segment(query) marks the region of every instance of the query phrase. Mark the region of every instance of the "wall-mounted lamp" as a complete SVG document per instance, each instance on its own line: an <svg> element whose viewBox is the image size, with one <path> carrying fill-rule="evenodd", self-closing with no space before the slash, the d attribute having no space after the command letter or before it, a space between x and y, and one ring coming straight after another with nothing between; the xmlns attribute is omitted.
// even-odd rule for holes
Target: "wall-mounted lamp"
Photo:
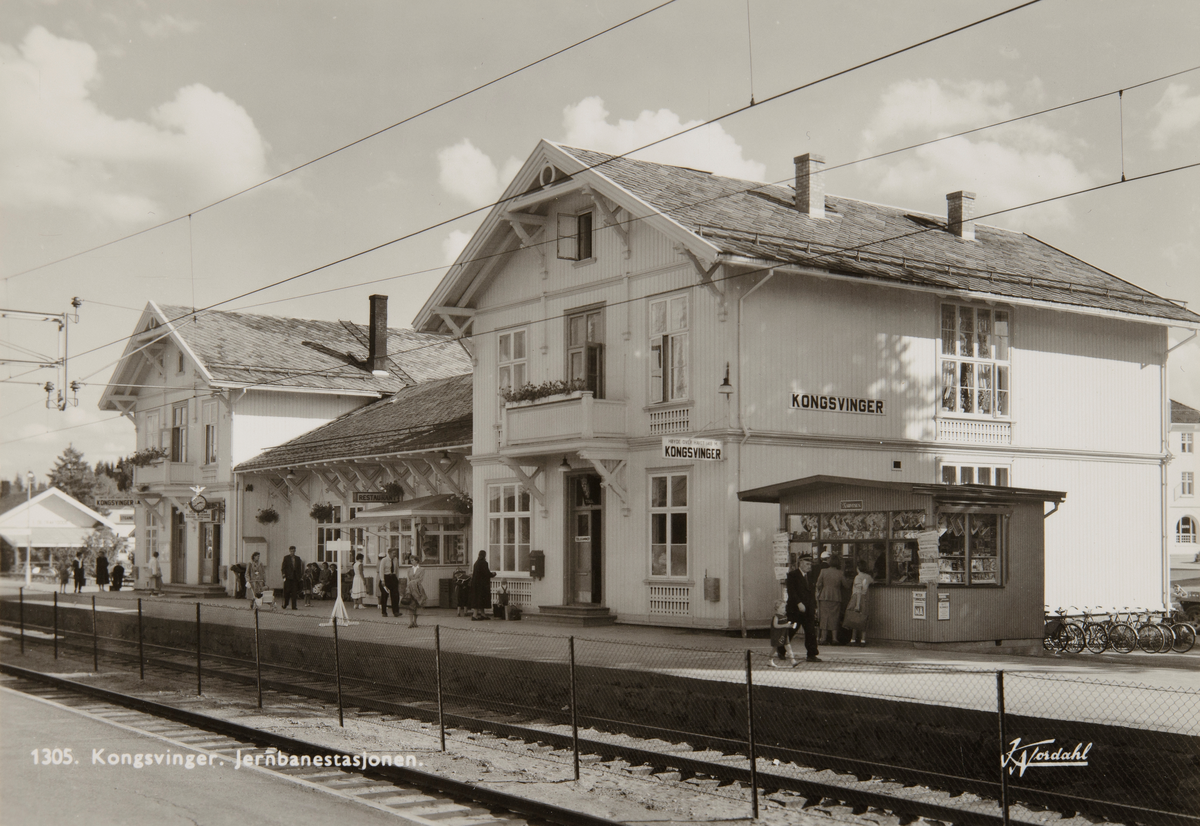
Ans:
<svg viewBox="0 0 1200 826"><path fill-rule="evenodd" d="M296 476L294 469L289 468L289 469L286 475L286 479L291 480L295 480Z"/></svg>
<svg viewBox="0 0 1200 826"><path fill-rule="evenodd" d="M560 472L567 472L572 470L572 467L568 460L566 455L564 454L562 461L558 468Z"/></svg>
<svg viewBox="0 0 1200 826"><path fill-rule="evenodd" d="M730 382L730 366L727 361L725 369L725 373L723 381L719 387L718 392L729 397L735 390Z"/></svg>
<svg viewBox="0 0 1200 826"><path fill-rule="evenodd" d="M438 460L440 465L444 467L450 464L452 461L451 457L448 451L443 450L440 454Z"/></svg>

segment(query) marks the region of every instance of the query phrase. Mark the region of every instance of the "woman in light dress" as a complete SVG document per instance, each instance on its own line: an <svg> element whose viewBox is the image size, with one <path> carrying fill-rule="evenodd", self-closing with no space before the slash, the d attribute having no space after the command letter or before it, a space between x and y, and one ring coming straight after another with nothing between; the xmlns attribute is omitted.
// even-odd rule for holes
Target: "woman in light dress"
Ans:
<svg viewBox="0 0 1200 826"><path fill-rule="evenodd" d="M253 552L246 571L247 587L246 597L250 602L251 609L255 608L255 601L266 589L266 570L261 560L260 552Z"/></svg>
<svg viewBox="0 0 1200 826"><path fill-rule="evenodd" d="M355 609L361 609L364 607L363 600L367 594L366 583L364 572L364 554L357 554L353 568L353 580L351 592L351 596L353 600Z"/></svg>
<svg viewBox="0 0 1200 826"><path fill-rule="evenodd" d="M427 597L423 584L423 580L425 572L414 555L409 555L408 560L411 564L407 577L407 589L405 593L407 601L406 607L410 610L411 616L409 627L416 627L419 610L426 603Z"/></svg>

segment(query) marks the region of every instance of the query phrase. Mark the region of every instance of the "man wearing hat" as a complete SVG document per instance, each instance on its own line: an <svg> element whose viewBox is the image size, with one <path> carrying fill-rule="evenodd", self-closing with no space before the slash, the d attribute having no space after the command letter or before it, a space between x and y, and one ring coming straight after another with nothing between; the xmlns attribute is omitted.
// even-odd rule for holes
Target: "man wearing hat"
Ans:
<svg viewBox="0 0 1200 826"><path fill-rule="evenodd" d="M818 656L818 648L815 624L816 598L813 588L809 581L809 576L813 567L812 557L802 556L793 562L785 580L787 596L786 612L788 619L803 626L807 662L821 662Z"/></svg>

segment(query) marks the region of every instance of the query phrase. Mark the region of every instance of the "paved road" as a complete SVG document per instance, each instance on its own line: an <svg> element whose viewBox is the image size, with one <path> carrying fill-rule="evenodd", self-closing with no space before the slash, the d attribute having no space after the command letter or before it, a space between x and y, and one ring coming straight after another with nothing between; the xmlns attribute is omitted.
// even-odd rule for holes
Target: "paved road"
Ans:
<svg viewBox="0 0 1200 826"><path fill-rule="evenodd" d="M48 826L52 824L86 824L90 826L245 826L257 823L338 823L394 825L410 822L392 814L296 784L270 772L234 768L231 763L205 767L108 765L94 762L94 750L103 749L101 760L112 754L200 754L185 747L146 734L136 733L92 717L33 699L7 689L0 689L0 798L3 802L5 826ZM71 764L54 764L55 749L71 750ZM52 761L43 765L43 755Z"/></svg>

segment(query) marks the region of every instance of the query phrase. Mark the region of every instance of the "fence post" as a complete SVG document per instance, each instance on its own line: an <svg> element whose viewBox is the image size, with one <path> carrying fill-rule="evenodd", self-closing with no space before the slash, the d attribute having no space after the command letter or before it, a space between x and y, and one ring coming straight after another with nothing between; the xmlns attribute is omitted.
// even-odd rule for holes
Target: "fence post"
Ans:
<svg viewBox="0 0 1200 826"><path fill-rule="evenodd" d="M137 632L139 665L139 679L144 680L144 656L143 627L142 598L138 598L137 603Z"/></svg>
<svg viewBox="0 0 1200 826"><path fill-rule="evenodd" d="M93 643L93 658L94 672L98 672L98 641L97 618L96 598L93 594L91 598L92 607Z"/></svg>
<svg viewBox="0 0 1200 826"><path fill-rule="evenodd" d="M262 681L261 670L260 637L259 609L255 606L255 614L254 639L257 693L257 707L261 709L263 707L262 698Z"/></svg>
<svg viewBox="0 0 1200 826"><path fill-rule="evenodd" d="M201 645L201 605L198 601L196 604L196 658L197 680L197 693L199 696L202 692L202 684Z"/></svg>
<svg viewBox="0 0 1200 826"><path fill-rule="evenodd" d="M746 698L748 735L748 751L750 772L752 819L758 819L759 815L758 789L756 763L756 746L754 725L751 650L746 648Z"/></svg>
<svg viewBox="0 0 1200 826"><path fill-rule="evenodd" d="M1002 821L1005 826L1009 825L1009 806L1007 776L1004 756L1007 745L1005 700L1004 693L1004 670L999 670L996 675L997 691L997 701L1000 755L1000 804L1002 811Z"/></svg>
<svg viewBox="0 0 1200 826"><path fill-rule="evenodd" d="M338 631L338 618L335 614L333 618L333 629L335 652L335 668L338 712L339 726L344 727L344 717L340 668L339 638Z"/></svg>
<svg viewBox="0 0 1200 826"><path fill-rule="evenodd" d="M435 676L440 742L441 752L446 752L443 697L441 669L440 632L440 625L435 625Z"/></svg>
<svg viewBox="0 0 1200 826"><path fill-rule="evenodd" d="M569 673L570 695L570 706L573 748L574 778L577 782L580 778L580 769L576 689L575 648L574 636L569 636Z"/></svg>
<svg viewBox="0 0 1200 826"><path fill-rule="evenodd" d="M54 659L58 659L58 593L54 592L53 611L53 629L54 651Z"/></svg>
<svg viewBox="0 0 1200 826"><path fill-rule="evenodd" d="M23 585L19 590L19 614L20 636L20 652L23 656L25 652L24 615L23 604L24 590Z"/></svg>

